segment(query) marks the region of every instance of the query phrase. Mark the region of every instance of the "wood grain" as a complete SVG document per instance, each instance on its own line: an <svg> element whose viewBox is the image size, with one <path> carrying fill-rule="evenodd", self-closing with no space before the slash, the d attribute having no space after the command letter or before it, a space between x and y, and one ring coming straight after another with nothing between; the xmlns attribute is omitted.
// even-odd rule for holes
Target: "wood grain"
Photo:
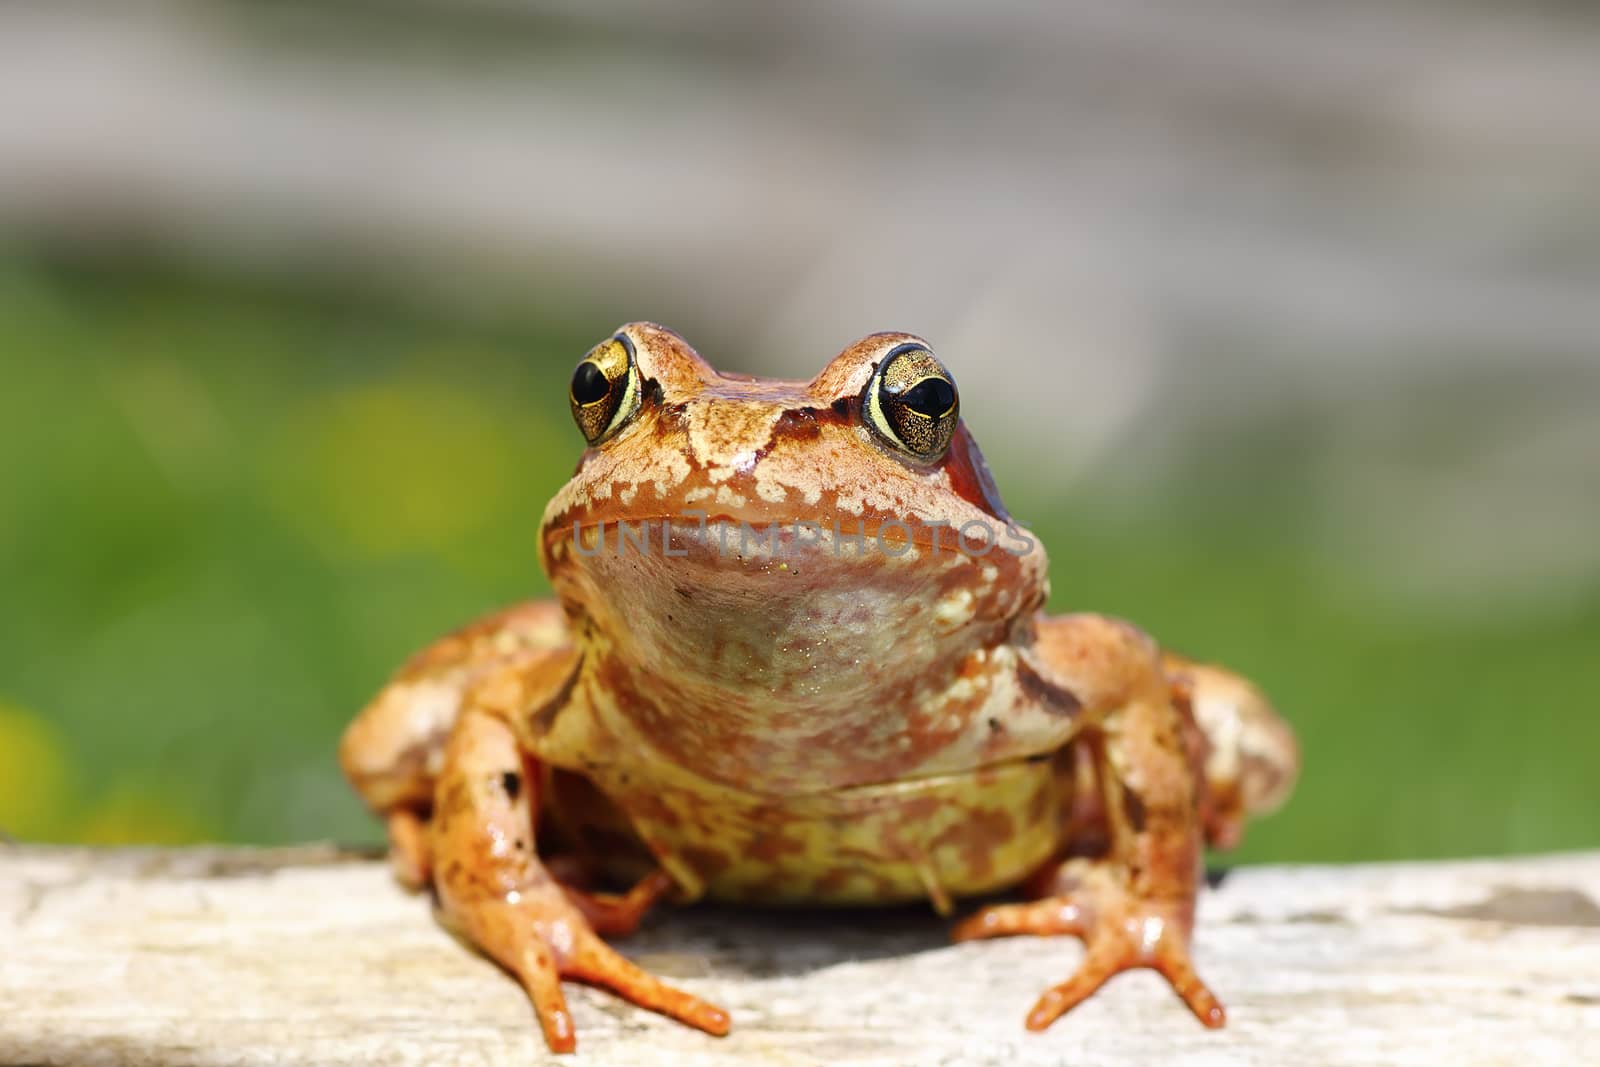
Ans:
<svg viewBox="0 0 1600 1067"><path fill-rule="evenodd" d="M1153 976L1125 976L1043 1036L1024 1032L1021 1017L1044 985L1065 976L1080 956L1074 942L1026 940L949 945L944 923L925 911L771 912L706 907L664 911L623 947L635 960L732 1010L736 1031L723 1041L696 1034L589 989L570 989L581 1042L576 1064L1131 1064L1170 1060L1211 1064L1579 1064L1600 1062L1600 853L1498 861L1234 870L1203 898L1198 963L1231 1009L1227 1030L1202 1031ZM520 989L433 924L427 901L398 890L380 861L328 845L286 849L110 850L0 846L0 1064L526 1064L550 1061Z"/></svg>

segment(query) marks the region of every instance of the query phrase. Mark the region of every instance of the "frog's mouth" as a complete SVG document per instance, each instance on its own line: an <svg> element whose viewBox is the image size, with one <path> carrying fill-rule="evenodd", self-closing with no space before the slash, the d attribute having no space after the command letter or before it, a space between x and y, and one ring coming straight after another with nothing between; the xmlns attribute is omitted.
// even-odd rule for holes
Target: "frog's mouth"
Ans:
<svg viewBox="0 0 1600 1067"><path fill-rule="evenodd" d="M894 519L863 521L850 528L808 520L772 520L758 524L738 518L695 515L574 524L566 536L547 540L547 548L561 565L551 568L559 586L565 573L587 576L586 588L573 591L587 602L611 599L625 602L633 614L666 608L674 600L699 600L702 613L726 601L726 609L748 623L765 612L750 601L756 596L767 609L793 603L800 610L839 597L864 606L877 597L902 601L910 610L949 593L959 600L1030 585L1024 573L1032 561L978 538L1005 536L995 531L954 531L947 525ZM1032 540L1017 543L1031 550Z"/></svg>
<svg viewBox="0 0 1600 1067"><path fill-rule="evenodd" d="M672 518L591 526L577 530L567 544L567 561L575 565L557 570L584 576L573 592L592 607L609 603L634 626L652 617L690 631L710 627L749 634L772 632L790 625L832 633L871 625L872 614L899 603L904 622L949 579L940 578L971 563L950 551L937 563L906 541L902 531L886 532L880 545L879 532L838 534L819 525L757 525L733 519Z"/></svg>
<svg viewBox="0 0 1600 1067"><path fill-rule="evenodd" d="M1038 544L1029 533L1006 520L973 520L960 525L908 516L869 516L831 519L756 512L749 515L717 514L686 508L681 514L572 520L568 526L545 529L545 548L552 562L580 561L606 556L656 556L663 560L688 560L699 566L709 555L728 563L770 565L822 557L867 563L961 557L1003 563L1007 556L1018 559L1036 554Z"/></svg>
<svg viewBox="0 0 1600 1067"><path fill-rule="evenodd" d="M1031 560L999 553L988 559L904 542L852 532L842 545L831 531L751 530L748 523L658 519L647 529L587 528L565 543L565 560L552 571L558 596L586 617L634 665L660 677L693 679L725 695L759 696L764 707L800 709L870 705L889 685L912 685L937 666L956 663L974 647L1003 641L1013 619L1036 606L1041 592L1031 581Z"/></svg>

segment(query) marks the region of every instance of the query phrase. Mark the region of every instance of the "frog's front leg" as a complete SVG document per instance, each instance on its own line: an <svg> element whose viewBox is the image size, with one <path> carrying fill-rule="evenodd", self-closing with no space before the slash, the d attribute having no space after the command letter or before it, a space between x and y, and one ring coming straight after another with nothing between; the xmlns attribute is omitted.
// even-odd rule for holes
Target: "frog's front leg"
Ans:
<svg viewBox="0 0 1600 1067"><path fill-rule="evenodd" d="M340 743L339 758L342 769L364 801L385 819L391 847L390 860L399 882L418 890L428 883L431 865L427 824L445 745L467 690L488 674L505 670L516 661L553 649L570 647L564 615L556 600L523 602L481 618L437 640L409 659L346 729Z"/></svg>
<svg viewBox="0 0 1600 1067"><path fill-rule="evenodd" d="M1023 934L1072 934L1084 940L1087 955L1076 974L1045 992L1026 1019L1029 1029L1042 1030L1123 970L1150 967L1164 976L1203 1025L1219 1028L1225 1021L1224 1009L1195 971L1190 959L1190 938L1201 868L1202 833L1197 813L1197 779L1184 745L1181 721L1153 641L1126 623L1095 616L1041 618L1030 664L1048 681L1075 694L1082 706L1083 730L1074 743L1088 746L1097 774L1108 832L1107 850L1101 857L1061 859L1037 874L1026 887L1035 901L985 908L956 927L957 940Z"/></svg>
<svg viewBox="0 0 1600 1067"><path fill-rule="evenodd" d="M626 930L671 884L660 875L650 876L632 894L596 908L595 898L573 898L551 874L537 855L534 833L539 776L537 764L525 755L510 724L491 707L472 701L463 711L450 736L436 792L432 833L435 884L442 919L517 977L529 995L550 1048L556 1052L573 1051L577 1041L560 982L564 977L606 987L635 1003L716 1035L726 1034L730 1017L720 1009L658 980L612 950L595 934L595 925Z"/></svg>

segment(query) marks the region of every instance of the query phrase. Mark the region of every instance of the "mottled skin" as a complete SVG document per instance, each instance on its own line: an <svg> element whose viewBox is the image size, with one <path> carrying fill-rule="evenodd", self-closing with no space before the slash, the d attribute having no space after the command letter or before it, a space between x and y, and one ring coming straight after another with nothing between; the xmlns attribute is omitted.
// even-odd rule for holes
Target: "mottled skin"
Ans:
<svg viewBox="0 0 1600 1067"><path fill-rule="evenodd" d="M1121 970L1146 966L1162 973L1203 1024L1221 1026L1224 1010L1190 965L1189 945L1203 844L1235 844L1246 816L1278 805L1291 787L1299 762L1292 735L1247 681L1163 652L1133 625L1094 615L1045 616L1046 553L1009 518L952 401L942 438L915 412L901 421L932 454L909 452L883 420L896 399L873 374L922 342L905 334L875 334L847 348L808 384L719 375L670 330L633 323L590 355L574 379L574 411L592 446L546 510L538 543L557 599L516 606L441 640L410 661L345 733L340 761L365 800L388 819L396 872L409 886L433 885L443 919L522 980L553 1050L576 1046L560 979L585 980L716 1035L729 1028L727 1014L640 971L597 936L627 933L659 898L858 904L926 899L947 914L959 897L1018 886L1029 902L986 907L956 926L956 938L1065 933L1081 937L1089 951L1075 974L1043 995L1026 1022L1040 1030ZM626 896L587 892L596 880L632 882ZM906 381L927 374L902 361Z"/></svg>

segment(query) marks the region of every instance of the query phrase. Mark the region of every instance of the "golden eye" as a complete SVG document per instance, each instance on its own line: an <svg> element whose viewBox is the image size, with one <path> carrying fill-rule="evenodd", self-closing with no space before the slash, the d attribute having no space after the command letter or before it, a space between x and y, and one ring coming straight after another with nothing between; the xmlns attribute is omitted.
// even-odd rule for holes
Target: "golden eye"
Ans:
<svg viewBox="0 0 1600 1067"><path fill-rule="evenodd" d="M920 344L908 343L896 347L886 355L868 384L862 401L868 425L893 447L920 462L932 462L942 457L949 445L959 419L959 400L953 379L928 349Z"/></svg>
<svg viewBox="0 0 1600 1067"><path fill-rule="evenodd" d="M625 334L619 334L592 349L577 366L571 380L569 398L574 419L589 445L596 445L616 433L638 410L641 390L633 344Z"/></svg>

